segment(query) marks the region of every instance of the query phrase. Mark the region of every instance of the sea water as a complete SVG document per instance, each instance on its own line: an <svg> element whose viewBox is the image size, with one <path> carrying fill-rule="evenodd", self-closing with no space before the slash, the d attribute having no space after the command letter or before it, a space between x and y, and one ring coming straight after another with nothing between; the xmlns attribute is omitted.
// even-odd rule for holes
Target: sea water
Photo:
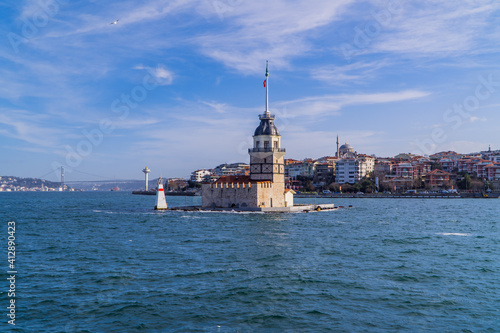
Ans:
<svg viewBox="0 0 500 333"><path fill-rule="evenodd" d="M316 199L318 203L333 203L347 207L332 211L286 214L233 213L154 211L155 197L119 192L64 192L60 193L0 193L0 267L4 281L0 290L0 331L29 332L500 332L500 201L491 199ZM8 324L9 295L7 249L7 223L14 221L16 228L16 257L15 326ZM166 197L170 206L199 204L200 197Z"/></svg>

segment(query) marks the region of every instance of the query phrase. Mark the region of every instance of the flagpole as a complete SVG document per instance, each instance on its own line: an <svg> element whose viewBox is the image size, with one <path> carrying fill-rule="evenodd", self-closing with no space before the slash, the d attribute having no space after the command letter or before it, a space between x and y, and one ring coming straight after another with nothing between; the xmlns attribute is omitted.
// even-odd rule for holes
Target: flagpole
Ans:
<svg viewBox="0 0 500 333"><path fill-rule="evenodd" d="M269 75L268 66L268 62L266 59L266 111L265 111L267 116L269 114L268 103L268 79Z"/></svg>

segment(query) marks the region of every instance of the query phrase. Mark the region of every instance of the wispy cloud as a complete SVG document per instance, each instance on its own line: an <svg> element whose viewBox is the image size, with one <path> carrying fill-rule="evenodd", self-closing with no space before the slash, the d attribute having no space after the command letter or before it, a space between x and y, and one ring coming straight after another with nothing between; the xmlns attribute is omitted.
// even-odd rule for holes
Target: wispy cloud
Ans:
<svg viewBox="0 0 500 333"><path fill-rule="evenodd" d="M141 65L137 65L133 68L139 70L146 70L152 77L153 78L155 83L159 85L170 85L173 83L174 77L174 73L163 65L160 64L155 67L150 67Z"/></svg>
<svg viewBox="0 0 500 333"><path fill-rule="evenodd" d="M406 90L406 91L382 93L365 94L333 95L310 97L278 103L274 104L278 107L287 109L287 113L290 117L326 115L324 114L334 115L338 115L340 110L344 107L354 105L378 104L385 103L398 102L426 97L430 95L429 92L417 90Z"/></svg>
<svg viewBox="0 0 500 333"><path fill-rule="evenodd" d="M68 133L58 128L53 128L47 125L48 121L47 117L23 110L1 109L0 112L0 134L7 137L13 138L32 145L46 147L52 147L58 144L61 137L65 137Z"/></svg>
<svg viewBox="0 0 500 333"><path fill-rule="evenodd" d="M340 66L336 65L330 65L319 68L313 69L311 73L312 78L323 81L329 84L337 85L363 84L376 77L378 71L390 64L384 60L379 62L357 62L352 64Z"/></svg>
<svg viewBox="0 0 500 333"><path fill-rule="evenodd" d="M294 57L304 55L315 48L303 34L327 25L340 18L340 12L345 5L350 4L351 0L334 1L318 0L313 4L301 1L284 2L280 1L271 2L259 0L252 2L242 2L226 15L224 20L228 22L231 28L221 32L209 32L204 36L195 38L195 42L199 43L203 53L212 58L223 63L227 66L244 73L254 73L261 68L263 61L267 59L272 59L274 68L286 68L290 66L290 60ZM218 14L214 10L213 15Z"/></svg>
<svg viewBox="0 0 500 333"><path fill-rule="evenodd" d="M390 28L383 32L382 36L374 41L371 51L376 52L404 53L407 57L422 56L436 56L440 57L457 56L470 53L476 53L483 49L488 48L494 34L491 29L491 23L498 14L500 7L500 2L487 0L481 1L468 1L452 2L428 0L424 1L417 1L402 2L400 13L393 16L393 22Z"/></svg>

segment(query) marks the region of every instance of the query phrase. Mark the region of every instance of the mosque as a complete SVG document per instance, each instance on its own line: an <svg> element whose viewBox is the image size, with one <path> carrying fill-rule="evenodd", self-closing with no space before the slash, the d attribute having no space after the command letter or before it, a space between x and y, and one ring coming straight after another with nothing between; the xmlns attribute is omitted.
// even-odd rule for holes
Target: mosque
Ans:
<svg viewBox="0 0 500 333"><path fill-rule="evenodd" d="M349 144L347 142L341 146L339 148L339 138L337 135L337 148L336 157L340 159L347 158L354 158L358 155L357 152L355 152L353 147Z"/></svg>
<svg viewBox="0 0 500 333"><path fill-rule="evenodd" d="M274 122L275 116L269 112L268 104L269 78L268 66L266 63L266 78L264 82L266 89L266 103L265 112L259 116L260 123L253 134L253 148L249 148L250 162L250 174L246 176L222 176L215 182L202 184L202 208L234 208L238 209L255 208L274 208L293 207L293 191L285 188L285 166L284 161L285 149L281 147L281 136Z"/></svg>

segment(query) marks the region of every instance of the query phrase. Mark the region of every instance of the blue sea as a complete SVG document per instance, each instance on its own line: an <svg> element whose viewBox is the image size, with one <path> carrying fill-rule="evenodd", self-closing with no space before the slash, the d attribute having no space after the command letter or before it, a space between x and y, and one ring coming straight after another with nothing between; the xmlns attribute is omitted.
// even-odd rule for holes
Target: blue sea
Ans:
<svg viewBox="0 0 500 333"><path fill-rule="evenodd" d="M1 250L0 263L3 283L0 292L1 332L359 332L500 332L500 201L492 199L317 199L318 202L338 204L347 207L332 211L286 214L154 211L155 197L119 192L18 193L0 193ZM9 289L7 253L8 221L14 221L16 226L16 259L15 326L8 324ZM170 206L198 204L200 197L166 197Z"/></svg>

